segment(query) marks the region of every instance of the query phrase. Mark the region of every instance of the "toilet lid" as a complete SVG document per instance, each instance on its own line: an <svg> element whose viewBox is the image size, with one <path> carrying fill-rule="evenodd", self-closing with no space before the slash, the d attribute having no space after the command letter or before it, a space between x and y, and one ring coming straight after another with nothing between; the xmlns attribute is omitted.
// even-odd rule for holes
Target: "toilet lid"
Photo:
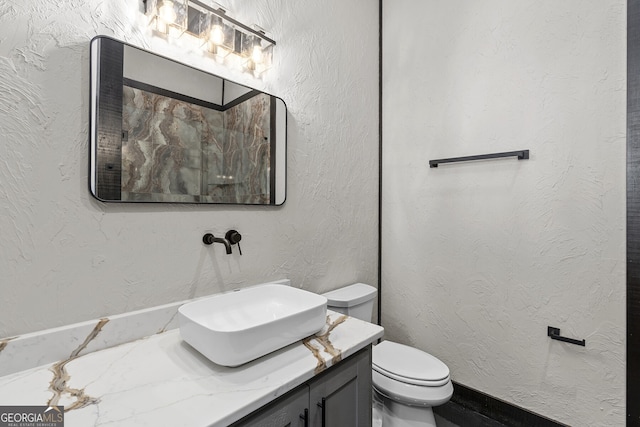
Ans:
<svg viewBox="0 0 640 427"><path fill-rule="evenodd" d="M437 358L427 353L412 347L389 341L384 341L373 347L373 354L372 359L373 365L373 369L384 375L397 380L411 384L430 386L439 386L449 381L450 372L447 366Z"/></svg>
<svg viewBox="0 0 640 427"><path fill-rule="evenodd" d="M329 307L351 307L372 300L377 295L377 289L369 285L361 283L357 283L322 294L323 296L327 298Z"/></svg>

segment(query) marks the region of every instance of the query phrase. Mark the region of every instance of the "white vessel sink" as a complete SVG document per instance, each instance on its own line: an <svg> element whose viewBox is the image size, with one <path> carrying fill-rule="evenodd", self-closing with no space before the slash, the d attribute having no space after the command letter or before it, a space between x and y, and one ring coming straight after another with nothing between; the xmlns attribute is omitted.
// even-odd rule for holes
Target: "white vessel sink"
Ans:
<svg viewBox="0 0 640 427"><path fill-rule="evenodd" d="M180 333L183 339L201 353L216 364L233 367L243 364L320 331L325 324L327 305L327 299L321 295L279 284L266 284L217 295L183 305L178 309Z"/></svg>

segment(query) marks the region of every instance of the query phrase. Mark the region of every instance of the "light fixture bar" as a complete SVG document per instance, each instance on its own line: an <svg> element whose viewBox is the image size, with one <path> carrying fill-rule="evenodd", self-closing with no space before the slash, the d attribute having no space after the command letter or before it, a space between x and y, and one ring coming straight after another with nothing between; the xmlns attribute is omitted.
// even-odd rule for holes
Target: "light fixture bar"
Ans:
<svg viewBox="0 0 640 427"><path fill-rule="evenodd" d="M243 70L258 78L272 66L275 41L266 35L264 31L259 27L252 28L228 16L226 10L218 5L207 4L202 0L143 0L145 7L145 14L149 17L148 24L153 34L167 40L173 40L183 37L186 33L186 38L194 47L196 42L203 53L219 63Z"/></svg>
<svg viewBox="0 0 640 427"><path fill-rule="evenodd" d="M252 28L226 15L226 12L212 8L212 7L198 0L188 0L189 2L202 8L231 23L245 31L257 37L258 37L271 44L276 45L276 41L268 37L263 33Z"/></svg>

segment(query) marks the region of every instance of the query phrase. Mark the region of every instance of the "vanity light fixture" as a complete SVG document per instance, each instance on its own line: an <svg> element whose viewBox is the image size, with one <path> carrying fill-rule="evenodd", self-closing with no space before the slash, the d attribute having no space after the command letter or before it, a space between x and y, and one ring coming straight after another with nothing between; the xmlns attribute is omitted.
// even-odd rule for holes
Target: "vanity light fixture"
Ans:
<svg viewBox="0 0 640 427"><path fill-rule="evenodd" d="M187 27L187 10L188 12L187 0L149 0L145 3L148 11L152 3L153 12L149 24L156 33L173 37L179 37L183 34Z"/></svg>
<svg viewBox="0 0 640 427"><path fill-rule="evenodd" d="M230 64L236 63L245 71L250 73L255 77L260 77L272 64L275 41L267 36L264 30L256 26L252 28L228 16L225 10L218 5L210 6L199 0L144 0L145 13L149 18L149 25L155 34L168 38L191 37L196 38L204 51L218 61Z"/></svg>

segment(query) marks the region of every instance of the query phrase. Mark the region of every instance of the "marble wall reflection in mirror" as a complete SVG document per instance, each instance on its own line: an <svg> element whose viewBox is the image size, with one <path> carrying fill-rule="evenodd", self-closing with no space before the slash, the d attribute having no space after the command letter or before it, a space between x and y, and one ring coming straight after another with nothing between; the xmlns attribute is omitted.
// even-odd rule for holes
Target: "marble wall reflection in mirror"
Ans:
<svg viewBox="0 0 640 427"><path fill-rule="evenodd" d="M281 99L188 66L108 37L100 36L91 41L91 68L90 191L98 200L112 202L152 202L281 205L286 198L286 106Z"/></svg>

